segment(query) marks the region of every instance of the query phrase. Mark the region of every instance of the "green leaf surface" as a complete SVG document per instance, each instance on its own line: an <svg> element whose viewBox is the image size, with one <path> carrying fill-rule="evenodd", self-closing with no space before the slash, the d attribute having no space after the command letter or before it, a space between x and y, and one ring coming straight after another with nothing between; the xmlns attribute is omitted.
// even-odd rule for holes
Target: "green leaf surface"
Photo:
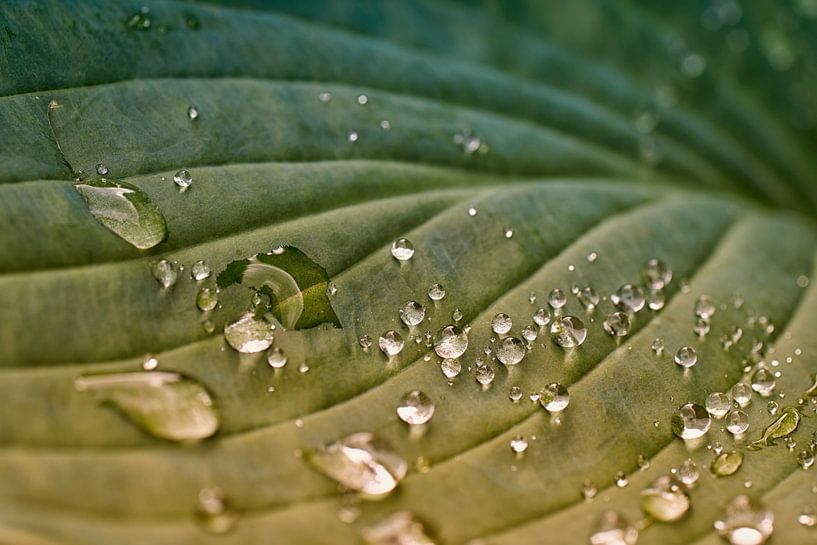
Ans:
<svg viewBox="0 0 817 545"><path fill-rule="evenodd" d="M808 543L816 534L796 520L803 507L817 508L813 472L797 463L817 432L813 398L806 395L817 371L817 285L814 281L817 195L816 9L811 1L741 1L738 14L706 2L489 0L357 2L236 0L136 2L10 0L0 3L0 400L0 543L17 545L360 544L373 524L407 510L437 545L505 545L587 543L599 516L612 508L641 529L638 544L712 544L721 542L712 526L732 496L749 494L775 511L773 544ZM308 461L317 450L355 433L372 433L408 463L408 473L394 491L378 501L356 498ZM746 436L733 438L716 419L701 446L686 445L671 432L670 417L680 405L749 380L760 359L779 375L771 398L753 393ZM490 321L498 312L510 315L517 338L556 286L569 294L563 313L579 316L588 328L586 343L564 350L542 328L519 366L498 364ZM629 335L616 341L602 328L619 285L640 282L641 266L656 257L673 268L663 309L636 312ZM251 309L251 287L267 295L275 321L274 344L288 357L285 367L273 370L264 353L239 355L224 339L223 329ZM692 509L675 523L644 522L639 491L691 458L702 474L689 493ZM456 321L469 338L459 377L447 379L425 337ZM420 430L410 429L395 413L403 394L419 388L434 401L434 417ZM554 381L568 387L571 403L557 419L528 397ZM717 478L709 471L716 454L707 442L744 455L738 471ZM717 304L707 336L695 335L695 306L702 295ZM389 329L401 333L406 345L389 359L378 348L378 337ZM167 290L154 279L151 265L162 258L171 263L179 279ZM201 506L202 492L217 489L228 506L220 519ZM400 319L407 300L425 305L425 320L409 328ZM603 297L595 310L587 311L570 290L590 286ZM391 243L402 236L414 243L415 255L403 263L391 257ZM195 301L201 288L219 289L219 307L202 313ZM671 362L681 345L696 348L698 364L685 370ZM98 194L81 188L129 191L102 214ZM489 388L475 381L478 357L496 373ZM202 259L211 276L194 281L189 270ZM183 193L172 180L184 168L193 182ZM518 457L509 444L520 435L530 446ZM426 295L435 282L446 287L442 301ZM143 370L148 353L158 360L158 370ZM664 339L664 353L651 350L655 338ZM521 389L521 401L508 400L512 386Z"/></svg>

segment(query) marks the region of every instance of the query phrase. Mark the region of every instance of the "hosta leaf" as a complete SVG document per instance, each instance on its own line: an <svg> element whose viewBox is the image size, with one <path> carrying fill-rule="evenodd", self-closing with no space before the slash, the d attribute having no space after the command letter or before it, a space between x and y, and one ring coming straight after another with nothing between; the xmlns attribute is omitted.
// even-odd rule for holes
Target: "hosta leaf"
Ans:
<svg viewBox="0 0 817 545"><path fill-rule="evenodd" d="M629 521L641 544L717 543L713 523L737 494L747 494L775 512L773 543L808 543L814 532L797 521L802 508L815 507L811 472L815 424L812 392L817 364L817 289L814 282L817 192L815 75L809 63L817 49L813 2L572 2L557 6L535 1L181 1L9 0L0 5L0 394L0 542L19 544L346 544L387 542L400 534L416 543L469 544L587 543L597 521ZM747 407L749 430L735 438L715 419L701 445L686 444L672 432L672 414L682 405L748 383L760 367L775 385L759 384ZM654 257L671 266L673 280L645 308L604 327L616 290L625 283L643 284L641 266ZM542 312L554 287L567 294L561 313L582 319L588 339L575 349L553 343ZM459 376L447 378L440 369L440 330L453 323L468 333ZM500 312L514 321L509 336L528 339L522 362L505 367L494 359L500 342L490 326ZM701 474L677 505L667 505L659 484L690 459ZM246 317L260 322L264 337L241 355L223 334ZM536 397L554 382L567 388L571 401L561 414L550 415ZM410 429L398 404L426 402L435 404L430 422ZM404 347L389 359L378 349L378 338L389 331ZM698 362L686 370L671 362L677 349L694 348ZM399 237L414 245L412 259L398 261L389 250ZM422 305L425 313L411 326L401 310ZM715 304L699 324L703 296ZM354 471L382 478L371 488ZM602 297L588 310L588 286ZM644 504L651 515L676 522L644 521ZM428 297L435 283L446 297Z"/></svg>

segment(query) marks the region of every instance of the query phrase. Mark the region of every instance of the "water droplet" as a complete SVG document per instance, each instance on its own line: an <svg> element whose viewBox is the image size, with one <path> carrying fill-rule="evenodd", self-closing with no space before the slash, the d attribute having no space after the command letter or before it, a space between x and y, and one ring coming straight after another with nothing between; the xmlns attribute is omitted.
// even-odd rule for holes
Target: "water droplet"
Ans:
<svg viewBox="0 0 817 545"><path fill-rule="evenodd" d="M158 360L152 354L147 354L143 359L142 368L146 371L152 371L157 369L159 364Z"/></svg>
<svg viewBox="0 0 817 545"><path fill-rule="evenodd" d="M385 131L389 131L391 128L391 124L389 120L384 119L382 120L381 120L379 125L381 129Z"/></svg>
<svg viewBox="0 0 817 545"><path fill-rule="evenodd" d="M176 268L172 263L165 259L161 259L161 260L151 263L151 271L154 277L160 284L163 288L167 289L175 285L178 275Z"/></svg>
<svg viewBox="0 0 817 545"><path fill-rule="evenodd" d="M415 252L413 244L407 238L399 238L392 243L391 250L392 256L399 261L407 261L411 259Z"/></svg>
<svg viewBox="0 0 817 545"><path fill-rule="evenodd" d="M550 331L551 337L556 344L565 348L571 348L580 346L586 338L587 332L583 322L577 317L569 315L554 319L550 327Z"/></svg>
<svg viewBox="0 0 817 545"><path fill-rule="evenodd" d="M515 337L506 337L500 341L499 345L496 349L496 358L502 363L507 366L519 364L527 353L527 350L523 342L519 339Z"/></svg>
<svg viewBox="0 0 817 545"><path fill-rule="evenodd" d="M445 288L440 283L436 283L431 285L427 293L429 298L434 301L438 301L442 300L445 296L446 292Z"/></svg>
<svg viewBox="0 0 817 545"><path fill-rule="evenodd" d="M503 335L507 333L511 330L512 326L512 321L510 317L506 314L502 313L497 313L492 320L492 329L496 334Z"/></svg>
<svg viewBox="0 0 817 545"><path fill-rule="evenodd" d="M372 340L370 336L366 334L365 334L360 337L358 341L360 346L365 350L368 350L372 345Z"/></svg>
<svg viewBox="0 0 817 545"><path fill-rule="evenodd" d="M225 534L234 528L238 519L238 514L230 508L222 490L217 488L206 488L199 491L196 507L196 518L199 525L207 531L213 534Z"/></svg>
<svg viewBox="0 0 817 545"><path fill-rule="evenodd" d="M618 488L623 488L625 487L630 483L626 475L623 471L618 471L615 476L615 483Z"/></svg>
<svg viewBox="0 0 817 545"><path fill-rule="evenodd" d="M664 352L665 344L662 338L655 338L651 344L651 349L655 354L660 356Z"/></svg>
<svg viewBox="0 0 817 545"><path fill-rule="evenodd" d="M445 376L450 379L455 377L459 375L461 371L462 367L460 362L456 359L451 358L443 359L440 365L442 371Z"/></svg>
<svg viewBox="0 0 817 545"><path fill-rule="evenodd" d="M638 530L630 525L628 521L621 515L614 511L605 511L601 515L590 538L590 545L635 545L638 540Z"/></svg>
<svg viewBox="0 0 817 545"><path fill-rule="evenodd" d="M577 298L581 305L588 311L594 310L599 303L600 297L592 287L588 286L581 289L576 295Z"/></svg>
<svg viewBox="0 0 817 545"><path fill-rule="evenodd" d="M551 308L558 309L564 307L567 302L567 297L564 291L558 288L554 288L548 293L547 300Z"/></svg>
<svg viewBox="0 0 817 545"><path fill-rule="evenodd" d="M537 328L533 324L529 324L522 329L521 333L523 338L530 343L536 340L538 336L538 332Z"/></svg>
<svg viewBox="0 0 817 545"><path fill-rule="evenodd" d="M694 311L696 316L705 320L709 319L716 313L716 306L712 299L708 296L704 295L698 298L695 304Z"/></svg>
<svg viewBox="0 0 817 545"><path fill-rule="evenodd" d="M281 348L276 347L269 350L267 354L267 361L269 365L273 368L277 369L282 368L286 365L288 360L286 356Z"/></svg>
<svg viewBox="0 0 817 545"><path fill-rule="evenodd" d="M266 350L272 345L273 339L273 332L274 326L264 318L256 317L253 313L249 312L244 314L234 322L226 326L224 330L224 336L229 345L238 352L243 353L257 353Z"/></svg>
<svg viewBox="0 0 817 545"><path fill-rule="evenodd" d="M697 353L694 348L687 346L683 346L676 351L674 358L674 362L681 367L688 368L694 366L697 361Z"/></svg>
<svg viewBox="0 0 817 545"><path fill-rule="evenodd" d="M455 322L459 322L463 317L463 314L460 308L455 308L452 313L452 318Z"/></svg>
<svg viewBox="0 0 817 545"><path fill-rule="evenodd" d="M731 400L726 394L719 392L714 392L707 397L706 404L706 411L712 416L716 418L720 418L726 415L729 411L731 407Z"/></svg>
<svg viewBox="0 0 817 545"><path fill-rule="evenodd" d="M393 330L388 330L381 335L379 339L379 346L381 351L386 355L390 357L395 356L401 352L404 346L404 341L402 336L397 332Z"/></svg>
<svg viewBox="0 0 817 545"><path fill-rule="evenodd" d="M509 398L512 402L516 403L522 399L522 391L518 386L514 386L510 389L509 394Z"/></svg>
<svg viewBox="0 0 817 545"><path fill-rule="evenodd" d="M540 327L545 327L550 323L551 319L551 314L549 310L544 308L538 308L534 313L532 317L534 323Z"/></svg>
<svg viewBox="0 0 817 545"><path fill-rule="evenodd" d="M749 426L749 422L748 415L744 412L740 410L734 410L729 413L726 422L726 430L735 435L740 435L746 432Z"/></svg>
<svg viewBox="0 0 817 545"><path fill-rule="evenodd" d="M802 525L809 528L817 526L817 512L812 508L808 506L804 506L801 510L798 516L798 522Z"/></svg>
<svg viewBox="0 0 817 545"><path fill-rule="evenodd" d="M745 456L739 451L728 451L719 453L710 465L710 470L713 475L717 477L723 477L730 476L737 472L742 465Z"/></svg>
<svg viewBox="0 0 817 545"><path fill-rule="evenodd" d="M332 98L332 94L328 92L320 92L318 96L319 101L326 103L330 102Z"/></svg>
<svg viewBox="0 0 817 545"><path fill-rule="evenodd" d="M774 416L778 413L779 409L779 405L776 401L772 400L767 403L767 410L769 414Z"/></svg>
<svg viewBox="0 0 817 545"><path fill-rule="evenodd" d="M677 476L685 485L690 486L694 485L697 481L699 479L700 473L696 464L692 459L686 459L677 470Z"/></svg>
<svg viewBox="0 0 817 545"><path fill-rule="evenodd" d="M629 283L621 286L610 297L610 301L621 310L627 312L638 312L645 306L645 298L643 290L637 286Z"/></svg>
<svg viewBox="0 0 817 545"><path fill-rule="evenodd" d="M423 525L414 519L411 513L406 511L401 511L391 515L372 526L366 528L361 532L366 545L436 545L426 534Z"/></svg>
<svg viewBox="0 0 817 545"><path fill-rule="evenodd" d="M131 29L143 31L148 30L151 26L150 10L147 6L143 6L140 10L133 14L126 22L126 26Z"/></svg>
<svg viewBox="0 0 817 545"><path fill-rule="evenodd" d="M586 256L586 259L588 263L595 263L598 258L598 253L594 251L590 251Z"/></svg>
<svg viewBox="0 0 817 545"><path fill-rule="evenodd" d="M210 287L204 287L197 292L196 301L196 305L200 310L205 312L213 310L218 304L219 296L219 292L218 288Z"/></svg>
<svg viewBox="0 0 817 545"><path fill-rule="evenodd" d="M608 315L603 323L603 327L606 333L614 337L621 337L625 336L629 333L631 326L631 321L629 316L623 312L617 311Z"/></svg>
<svg viewBox="0 0 817 545"><path fill-rule="evenodd" d="M715 520L714 527L718 534L734 545L762 545L773 533L774 513L746 495L739 495L731 500L725 509L725 516L720 520Z"/></svg>
<svg viewBox="0 0 817 545"><path fill-rule="evenodd" d="M743 383L738 383L733 386L731 391L731 395L733 400L738 403L740 407L745 407L749 405L751 401L752 390L747 384Z"/></svg>
<svg viewBox="0 0 817 545"><path fill-rule="evenodd" d="M389 444L374 437L372 433L362 432L350 435L339 441L324 446L308 456L310 463L323 473L349 489L357 491L367 496L376 497L384 496L392 491L407 473L408 465L404 459L394 452Z"/></svg>
<svg viewBox="0 0 817 545"><path fill-rule="evenodd" d="M677 409L671 418L671 430L676 436L685 440L697 439L707 433L711 424L711 419L705 408L700 405L694 403L688 402Z"/></svg>
<svg viewBox="0 0 817 545"><path fill-rule="evenodd" d="M683 484L669 476L662 476L653 481L651 485L641 491L641 507L645 513L662 522L671 522L676 521L683 517L690 508L691 502Z"/></svg>
<svg viewBox="0 0 817 545"><path fill-rule="evenodd" d="M548 412L555 413L563 411L568 405L570 400L568 390L562 385L558 383L551 383L541 390L539 394L539 402Z"/></svg>
<svg viewBox="0 0 817 545"><path fill-rule="evenodd" d="M516 436L510 441L510 446L512 451L517 454L522 454L527 450L528 446L528 442L522 435Z"/></svg>
<svg viewBox="0 0 817 545"><path fill-rule="evenodd" d="M504 228L504 235L506 239L509 239L513 237L513 229L509 226Z"/></svg>
<svg viewBox="0 0 817 545"><path fill-rule="evenodd" d="M711 329L711 326L710 322L704 319L698 319L693 326L693 331L700 339L708 335Z"/></svg>
<svg viewBox="0 0 817 545"><path fill-rule="evenodd" d="M362 94L357 97L357 101L359 105L366 105L368 102L368 98L366 95Z"/></svg>
<svg viewBox="0 0 817 545"><path fill-rule="evenodd" d="M438 356L442 358L458 358L465 352L468 346L468 339L467 334L454 325L447 325L438 330L433 339L434 349Z"/></svg>
<svg viewBox="0 0 817 545"><path fill-rule="evenodd" d="M478 382L484 386L491 384L495 376L495 372L491 366L487 365L482 365L477 367L475 374L475 378Z"/></svg>
<svg viewBox="0 0 817 545"><path fill-rule="evenodd" d="M209 319L202 322L202 326L205 332L209 334L209 333L213 333L215 330L215 324Z"/></svg>
<svg viewBox="0 0 817 545"><path fill-rule="evenodd" d="M209 277L211 273L210 269L203 260L199 260L194 263L191 267L191 276L194 280L199 281L203 280Z"/></svg>
<svg viewBox="0 0 817 545"><path fill-rule="evenodd" d="M401 420L411 425L418 425L427 423L432 417L435 410L435 406L429 396L423 392L415 389L408 392L401 397L400 403L397 409L397 414Z"/></svg>
<svg viewBox="0 0 817 545"><path fill-rule="evenodd" d="M661 290L669 284L672 278L672 270L661 260L656 258L652 258L645 262L641 269L641 277L645 287L651 290Z"/></svg>
<svg viewBox="0 0 817 545"><path fill-rule="evenodd" d="M330 281L327 285L327 293L329 296L333 296L337 294L338 290L338 288L335 282L334 281Z"/></svg>
<svg viewBox="0 0 817 545"><path fill-rule="evenodd" d="M775 390L776 382L773 373L764 367L760 367L752 374L751 381L751 388L763 397L767 397L772 395L774 388Z"/></svg>
<svg viewBox="0 0 817 545"><path fill-rule="evenodd" d="M357 131L351 130L347 132L347 138L348 142L353 143L357 142L359 138L359 135Z"/></svg>
<svg viewBox="0 0 817 545"><path fill-rule="evenodd" d="M468 215L471 217L475 217L479 211L475 208L472 207L468 209Z"/></svg>
<svg viewBox="0 0 817 545"><path fill-rule="evenodd" d="M96 171L98 175L104 177L108 175L109 174L109 170L107 166L102 163L98 163L96 166Z"/></svg>
<svg viewBox="0 0 817 545"><path fill-rule="evenodd" d="M193 105L192 105L188 107L187 114L188 118L192 121L197 119L199 116L199 111L197 107Z"/></svg>
<svg viewBox="0 0 817 545"><path fill-rule="evenodd" d="M648 290L645 297L647 305L650 309L655 311L660 310L665 306L666 302L666 296L662 290Z"/></svg>
<svg viewBox="0 0 817 545"><path fill-rule="evenodd" d="M586 501L590 501L594 498L598 491L599 490L588 481L585 481L582 486L581 491L582 496Z"/></svg>
<svg viewBox="0 0 817 545"><path fill-rule="evenodd" d="M808 470L813 466L815 459L814 454L809 450L803 450L798 453L796 458L798 463L803 470Z"/></svg>
<svg viewBox="0 0 817 545"><path fill-rule="evenodd" d="M74 383L77 390L92 392L100 402L112 404L121 411L136 425L155 437L172 441L187 442L202 440L215 434L220 424L220 417L210 393L200 383L176 373L155 371L88 375L77 378Z"/></svg>
<svg viewBox="0 0 817 545"><path fill-rule="evenodd" d="M130 244L139 249L149 249L164 241L168 235L166 221L158 207L151 201L148 195L136 186L122 182L116 182L108 180L89 180L74 184L75 189L80 193L90 212L101 224Z"/></svg>
<svg viewBox="0 0 817 545"><path fill-rule="evenodd" d="M400 310L400 317L404 324L408 326L415 326L421 323L425 317L425 307L420 303L413 301L408 301Z"/></svg>
<svg viewBox="0 0 817 545"><path fill-rule="evenodd" d="M190 187L192 183L192 177L189 171L183 169L176 172L174 176L174 183L179 187L181 191L184 191Z"/></svg>

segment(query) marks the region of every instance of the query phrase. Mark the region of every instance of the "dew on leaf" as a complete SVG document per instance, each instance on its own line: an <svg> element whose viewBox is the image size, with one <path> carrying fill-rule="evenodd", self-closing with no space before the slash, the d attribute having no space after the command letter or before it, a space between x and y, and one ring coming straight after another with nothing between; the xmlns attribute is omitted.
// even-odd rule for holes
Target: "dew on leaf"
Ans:
<svg viewBox="0 0 817 545"><path fill-rule="evenodd" d="M499 313L494 316L491 323L493 332L500 335L504 335L510 331L512 327L512 320L507 314Z"/></svg>
<svg viewBox="0 0 817 545"><path fill-rule="evenodd" d="M776 386L775 378L772 372L765 367L761 366L751 375L751 388L763 397L769 397L773 392Z"/></svg>
<svg viewBox="0 0 817 545"><path fill-rule="evenodd" d="M714 527L718 534L725 539L732 545L761 545L772 535L774 527L774 515L772 511L761 504L745 495L739 495L734 498L726 505L724 516L714 522Z"/></svg>
<svg viewBox="0 0 817 545"><path fill-rule="evenodd" d="M399 261L407 261L411 259L415 252L413 244L407 238L399 238L392 243L391 249L391 253L394 258Z"/></svg>
<svg viewBox="0 0 817 545"><path fill-rule="evenodd" d="M694 348L687 346L683 346L677 350L674 356L674 362L681 367L688 368L694 366L697 362L697 353Z"/></svg>
<svg viewBox="0 0 817 545"><path fill-rule="evenodd" d="M416 520L410 512L402 511L393 514L373 525L363 529L362 534L363 540L366 545L435 545L434 541L428 537L422 524Z"/></svg>
<svg viewBox="0 0 817 545"><path fill-rule="evenodd" d="M178 273L174 264L165 259L161 259L151 264L151 271L154 277L164 289L168 289L177 283Z"/></svg>
<svg viewBox="0 0 817 545"><path fill-rule="evenodd" d="M269 350L267 354L267 361L270 366L275 369L283 368L287 363L288 360L283 350L278 347L274 347Z"/></svg>
<svg viewBox="0 0 817 545"><path fill-rule="evenodd" d="M655 354L660 356L665 350L665 344L662 338L655 338L652 342L650 348Z"/></svg>
<svg viewBox="0 0 817 545"><path fill-rule="evenodd" d="M631 326L631 321L629 315L621 311L617 311L609 314L603 323L603 328L607 334L616 337L622 337L629 334Z"/></svg>
<svg viewBox="0 0 817 545"><path fill-rule="evenodd" d="M731 411L726 418L726 428L728 432L736 436L739 436L746 432L749 426L749 420L748 416L745 412L736 409Z"/></svg>
<svg viewBox="0 0 817 545"><path fill-rule="evenodd" d="M434 336L433 341L435 353L442 358L458 358L465 352L468 346L468 335L455 325L448 325L439 329Z"/></svg>
<svg viewBox="0 0 817 545"><path fill-rule="evenodd" d="M400 317L402 322L408 326L415 326L421 323L425 317L425 307L421 304L415 301L409 301L403 305L403 306L400 310Z"/></svg>
<svg viewBox="0 0 817 545"><path fill-rule="evenodd" d="M587 331L583 322L577 317L571 315L567 315L554 319L550 326L550 334L553 341L560 346L566 348L572 348L580 346L585 340L587 335Z"/></svg>
<svg viewBox="0 0 817 545"><path fill-rule="evenodd" d="M638 286L629 283L621 286L610 296L610 300L616 307L625 312L638 312L645 306L645 298L643 290Z"/></svg>
<svg viewBox="0 0 817 545"><path fill-rule="evenodd" d="M440 283L435 283L430 286L428 290L427 294L430 299L434 301L439 301L443 299L446 295L446 291L444 287Z"/></svg>
<svg viewBox="0 0 817 545"><path fill-rule="evenodd" d="M224 534L232 530L235 526L238 520L238 515L229 505L222 490L218 488L205 488L199 491L196 506L196 520L201 527L208 532L214 534Z"/></svg>
<svg viewBox="0 0 817 545"><path fill-rule="evenodd" d="M400 402L397 408L397 414L401 420L411 425L418 425L427 423L432 417L435 411L435 406L429 396L423 392L415 389L408 392L401 397Z"/></svg>
<svg viewBox="0 0 817 545"><path fill-rule="evenodd" d="M180 191L185 191L191 186L192 182L192 176L188 170L183 169L176 172L173 179L175 184L179 187Z"/></svg>
<svg viewBox="0 0 817 545"><path fill-rule="evenodd" d="M723 477L730 476L737 472L742 465L745 456L739 451L726 451L719 454L714 458L710 466L711 473L716 477Z"/></svg>
<svg viewBox="0 0 817 545"><path fill-rule="evenodd" d="M475 374L475 378L477 382L484 386L490 385L493 381L495 377L495 372L491 366L487 365L481 365L476 368Z"/></svg>
<svg viewBox="0 0 817 545"><path fill-rule="evenodd" d="M748 406L751 402L752 390L749 385L741 382L734 385L731 391L732 399L742 407Z"/></svg>
<svg viewBox="0 0 817 545"><path fill-rule="evenodd" d="M660 476L641 492L641 507L646 514L661 522L674 522L683 517L689 509L691 504L690 498L686 491L684 484L669 476Z"/></svg>
<svg viewBox="0 0 817 545"><path fill-rule="evenodd" d="M672 432L678 437L687 440L697 439L707 433L711 424L711 419L705 408L700 405L694 403L688 402L678 408L672 415L670 424Z"/></svg>
<svg viewBox="0 0 817 545"><path fill-rule="evenodd" d="M589 539L590 545L635 545L638 540L638 530L634 527L621 515L618 512L610 510L602 513L599 518Z"/></svg>
<svg viewBox="0 0 817 545"><path fill-rule="evenodd" d="M699 318L706 320L710 319L716 313L716 306L710 296L702 295L697 300L695 304L694 311L695 315Z"/></svg>
<svg viewBox="0 0 817 545"><path fill-rule="evenodd" d="M661 290L669 284L672 278L672 270L661 260L657 258L652 258L645 262L641 269L641 275L642 281L647 289L654 290Z"/></svg>
<svg viewBox="0 0 817 545"><path fill-rule="evenodd" d="M688 486L694 485L700 477L700 473L696 464L692 459L686 459L680 466L677 471L677 475L681 482Z"/></svg>
<svg viewBox="0 0 817 545"><path fill-rule="evenodd" d="M191 267L191 276L194 280L199 281L206 279L211 275L211 271L208 265L202 260L197 260Z"/></svg>
<svg viewBox="0 0 817 545"><path fill-rule="evenodd" d="M539 402L549 413L557 413L562 411L569 405L570 397L567 388L558 383L552 383L543 388L539 393Z"/></svg>
<svg viewBox="0 0 817 545"><path fill-rule="evenodd" d="M712 392L707 398L705 407L708 413L715 418L720 418L726 415L729 411L731 407L731 400L726 394L719 392Z"/></svg>
<svg viewBox="0 0 817 545"><path fill-rule="evenodd" d="M550 323L551 319L551 314L549 310L544 308L538 308L534 313L532 317L534 323L540 327L545 327Z"/></svg>
<svg viewBox="0 0 817 545"><path fill-rule="evenodd" d="M378 342L380 350L387 356L390 357L395 356L401 352L404 346L404 341L401 334L393 330L389 330L380 335Z"/></svg>
<svg viewBox="0 0 817 545"><path fill-rule="evenodd" d="M577 298L581 305L588 311L594 310L600 301L600 297L593 287L587 286L580 289L576 295Z"/></svg>
<svg viewBox="0 0 817 545"><path fill-rule="evenodd" d="M219 297L218 288L210 287L203 287L198 292L196 298L196 305L200 310L205 312L213 310L218 305Z"/></svg>
<svg viewBox="0 0 817 545"><path fill-rule="evenodd" d="M187 110L187 114L188 118L192 121L196 120L199 116L199 111L197 107L193 105L190 105Z"/></svg>
<svg viewBox="0 0 817 545"><path fill-rule="evenodd" d="M523 342L519 338L513 337L506 337L500 341L496 349L496 357L501 363L507 366L511 366L519 364L527 353L527 350Z"/></svg>
<svg viewBox="0 0 817 545"><path fill-rule="evenodd" d="M646 305L652 310L657 311L663 309L666 303L666 296L662 290L648 290L645 295Z"/></svg>
<svg viewBox="0 0 817 545"><path fill-rule="evenodd" d="M224 330L224 335L225 339L232 348L241 353L257 353L266 350L272 345L274 325L262 317L258 317L253 312L248 312L239 317L237 320L227 325Z"/></svg>
<svg viewBox="0 0 817 545"><path fill-rule="evenodd" d="M451 358L447 358L442 360L440 364L441 370L446 377L450 379L455 377L459 375L461 371L462 367L460 362L456 359Z"/></svg>

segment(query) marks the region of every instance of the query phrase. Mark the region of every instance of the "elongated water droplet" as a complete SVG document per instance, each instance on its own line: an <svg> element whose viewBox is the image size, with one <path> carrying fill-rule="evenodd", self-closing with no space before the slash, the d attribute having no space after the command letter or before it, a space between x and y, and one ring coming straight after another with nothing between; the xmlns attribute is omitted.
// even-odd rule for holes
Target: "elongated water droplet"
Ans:
<svg viewBox="0 0 817 545"><path fill-rule="evenodd" d="M164 289L168 289L177 283L178 273L174 264L165 259L162 259L155 262L151 263L151 271L154 277Z"/></svg>
<svg viewBox="0 0 817 545"><path fill-rule="evenodd" d="M713 475L717 477L722 477L731 476L739 470L743 463L744 455L739 451L729 451L727 452L723 452L717 455L710 465L710 470Z"/></svg>
<svg viewBox="0 0 817 545"><path fill-rule="evenodd" d="M629 522L621 515L614 511L605 511L601 515L589 540L590 545L635 545L638 540L638 530L629 524Z"/></svg>
<svg viewBox="0 0 817 545"><path fill-rule="evenodd" d="M694 348L687 346L683 346L677 350L674 356L674 362L681 367L688 368L694 366L697 362L697 353Z"/></svg>
<svg viewBox="0 0 817 545"><path fill-rule="evenodd" d="M411 390L402 396L400 403L397 409L397 414L401 420L411 425L418 425L427 423L433 416L435 409L435 405L427 394L419 390Z"/></svg>
<svg viewBox="0 0 817 545"><path fill-rule="evenodd" d="M196 519L200 526L207 531L214 534L224 534L232 530L235 526L238 520L238 515L235 511L231 509L222 490L217 488L206 488L199 492L196 507Z"/></svg>
<svg viewBox="0 0 817 545"><path fill-rule="evenodd" d="M672 271L662 260L655 258L651 258L643 264L641 271L641 278L646 288L653 290L661 290L669 284L672 278Z"/></svg>
<svg viewBox="0 0 817 545"><path fill-rule="evenodd" d="M400 310L400 315L402 322L408 326L414 326L420 324L425 317L425 307L420 303L413 301L408 301Z"/></svg>
<svg viewBox="0 0 817 545"><path fill-rule="evenodd" d="M629 316L625 312L617 311L608 315L603 323L603 327L606 333L614 337L621 337L625 336L629 333L631 326L631 321Z"/></svg>
<svg viewBox="0 0 817 545"><path fill-rule="evenodd" d="M415 252L413 244L407 238L399 238L393 242L391 249L392 256L399 261L407 261L411 259Z"/></svg>
<svg viewBox="0 0 817 545"><path fill-rule="evenodd" d="M519 339L515 337L506 337L499 342L499 346L496 349L496 356L499 361L505 365L511 366L519 364L527 353L524 343Z"/></svg>
<svg viewBox="0 0 817 545"><path fill-rule="evenodd" d="M112 404L125 414L132 422L148 433L158 438L179 442L190 442L202 440L215 434L220 424L220 417L212 397L205 387L193 380L171 372L148 371L142 372L89 375L75 379L75 388L92 393L100 402Z"/></svg>
<svg viewBox="0 0 817 545"><path fill-rule="evenodd" d="M440 365L443 373L448 379L453 378L459 375L461 371L461 365L459 360L451 358L443 359Z"/></svg>
<svg viewBox="0 0 817 545"><path fill-rule="evenodd" d="M366 528L362 531L362 536L366 545L435 545L434 541L428 537L422 524L414 519L413 515L407 511L402 511L393 514L373 525Z"/></svg>
<svg viewBox="0 0 817 545"><path fill-rule="evenodd" d="M438 330L433 339L434 349L438 356L442 358L458 358L465 352L468 346L468 335L455 325L447 325Z"/></svg>
<svg viewBox="0 0 817 545"><path fill-rule="evenodd" d="M641 491L641 507L645 513L662 522L671 522L676 521L683 517L689 509L691 504L690 499L682 483L669 476L662 476L653 481L651 485Z"/></svg>
<svg viewBox="0 0 817 545"><path fill-rule="evenodd" d="M158 207L152 202L147 194L134 185L107 180L89 180L74 184L75 189L79 192L86 204L90 213L104 226L130 244L139 249L149 249L164 241L168 235L166 221Z"/></svg>
<svg viewBox="0 0 817 545"><path fill-rule="evenodd" d="M512 321L508 314L500 313L496 314L492 320L492 329L496 334L503 335L507 333L511 330L512 326Z"/></svg>
<svg viewBox="0 0 817 545"><path fill-rule="evenodd" d="M706 411L712 416L716 418L721 418L726 415L731 407L731 400L726 394L719 392L714 392L707 397L706 404Z"/></svg>
<svg viewBox="0 0 817 545"><path fill-rule="evenodd" d="M581 319L571 315L568 315L554 319L550 326L550 332L552 340L561 347L568 348L572 348L580 346L586 338L587 331Z"/></svg>
<svg viewBox="0 0 817 545"><path fill-rule="evenodd" d="M568 391L564 386L558 383L551 383L541 390L539 394L539 401L543 408L552 413L557 413L562 411L568 406L570 398Z"/></svg>
<svg viewBox="0 0 817 545"><path fill-rule="evenodd" d="M191 186L192 182L192 177L189 171L183 169L176 172L174 176L174 183L179 187L180 191L185 191Z"/></svg>
<svg viewBox="0 0 817 545"><path fill-rule="evenodd" d="M725 515L722 519L715 521L714 526L715 530L732 545L761 545L772 535L774 526L774 513L746 495L740 495L730 500L725 509Z"/></svg>
<svg viewBox="0 0 817 545"><path fill-rule="evenodd" d="M232 348L241 353L257 353L268 349L272 344L274 326L264 318L255 316L251 311L242 315L239 319L225 327L224 332L225 339Z"/></svg>
<svg viewBox="0 0 817 545"><path fill-rule="evenodd" d="M711 419L705 408L700 405L689 402L678 408L672 415L670 424L672 432L677 436L685 440L697 439L707 433L711 424Z"/></svg>
<svg viewBox="0 0 817 545"><path fill-rule="evenodd" d="M219 293L217 288L209 287L203 287L198 293L196 299L196 305L200 310L205 312L213 310L218 305Z"/></svg>
<svg viewBox="0 0 817 545"><path fill-rule="evenodd" d="M625 312L637 312L644 308L645 302L645 298L643 290L639 287L633 284L627 284L621 285L610 297L610 301L621 310Z"/></svg>
<svg viewBox="0 0 817 545"><path fill-rule="evenodd" d="M442 285L437 283L431 285L427 293L429 298L434 301L439 301L443 299L446 295L446 291Z"/></svg>
<svg viewBox="0 0 817 545"><path fill-rule="evenodd" d="M402 335L393 330L388 330L381 335L379 339L379 346L381 350L385 355L390 357L395 356L401 352L404 346L404 341Z"/></svg>
<svg viewBox="0 0 817 545"><path fill-rule="evenodd" d="M350 435L339 441L323 446L308 457L311 464L323 473L348 488L372 497L381 497L391 492L407 473L408 465L404 459L395 453L389 444L376 438L370 433L362 432Z"/></svg>

